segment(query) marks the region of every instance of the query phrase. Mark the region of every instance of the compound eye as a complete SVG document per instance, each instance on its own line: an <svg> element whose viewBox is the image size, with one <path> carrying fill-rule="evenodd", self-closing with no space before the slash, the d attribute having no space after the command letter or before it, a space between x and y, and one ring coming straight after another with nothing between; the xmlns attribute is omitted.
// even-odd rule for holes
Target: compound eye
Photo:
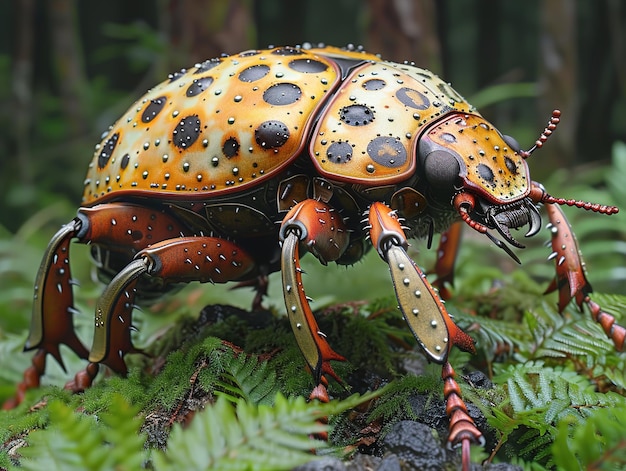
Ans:
<svg viewBox="0 0 626 471"><path fill-rule="evenodd" d="M504 141L509 147L509 148L515 152L519 152L521 149L520 145L515 138L512 137L507 135L502 135L502 137Z"/></svg>
<svg viewBox="0 0 626 471"><path fill-rule="evenodd" d="M427 155L424 164L425 175L428 182L435 189L452 191L460 176L460 165L456 157L452 154L444 150L434 150Z"/></svg>

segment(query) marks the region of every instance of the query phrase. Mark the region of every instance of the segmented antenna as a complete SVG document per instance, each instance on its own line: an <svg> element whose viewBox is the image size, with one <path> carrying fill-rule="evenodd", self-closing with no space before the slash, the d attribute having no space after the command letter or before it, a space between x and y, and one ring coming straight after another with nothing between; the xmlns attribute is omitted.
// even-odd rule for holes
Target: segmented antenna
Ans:
<svg viewBox="0 0 626 471"><path fill-rule="evenodd" d="M619 210L616 206L604 205L579 200L560 198L556 198L548 194L540 185L533 183L530 194L530 199L536 203L554 204L572 206L607 215L616 214ZM552 134L560 121L561 114L560 110L553 110L552 115L547 126L541 134L534 146L527 151L521 150L517 152L522 158L527 159L536 149L541 148Z"/></svg>
<svg viewBox="0 0 626 471"><path fill-rule="evenodd" d="M605 205L579 200L560 198L553 197L549 194L538 184L534 183L529 194L530 199L536 203L552 204L572 206L586 210L603 214L610 215L615 214L619 212L619 208L609 205Z"/></svg>
<svg viewBox="0 0 626 471"><path fill-rule="evenodd" d="M553 110L552 115L549 121L547 126L541 134L534 146L527 151L521 150L517 152L522 158L526 159L537 149L542 147L556 128L560 120L561 113L560 110Z"/></svg>

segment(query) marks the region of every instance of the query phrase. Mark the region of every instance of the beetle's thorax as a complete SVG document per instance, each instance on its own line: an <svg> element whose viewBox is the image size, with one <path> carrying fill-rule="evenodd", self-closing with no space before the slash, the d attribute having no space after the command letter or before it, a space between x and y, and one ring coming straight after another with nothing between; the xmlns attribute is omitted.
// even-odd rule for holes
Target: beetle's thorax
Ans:
<svg viewBox="0 0 626 471"><path fill-rule="evenodd" d="M495 204L507 204L522 199L530 193L530 181L527 164L505 141L501 134L481 116L476 114L452 113L435 123L424 133L419 144L419 159L425 176L433 192L453 193L460 191L466 191Z"/></svg>

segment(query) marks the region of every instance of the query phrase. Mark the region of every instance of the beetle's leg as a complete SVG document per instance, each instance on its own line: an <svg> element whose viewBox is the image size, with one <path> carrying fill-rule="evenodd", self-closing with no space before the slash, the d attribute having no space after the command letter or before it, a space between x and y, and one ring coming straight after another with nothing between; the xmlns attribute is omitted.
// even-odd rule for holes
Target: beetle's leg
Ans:
<svg viewBox="0 0 626 471"><path fill-rule="evenodd" d="M65 370L59 350L60 344L68 345L79 357L87 359L89 353L77 337L74 329L72 316L76 311L73 306L72 282L69 261L69 244L72 238L77 238L79 242L96 244L109 249L128 252L129 257L152 242L179 235L184 229L177 220L162 211L129 204L114 203L100 205L90 208L81 208L76 218L59 230L51 240L44 254L36 279L30 332L24 350L39 349L32 360L32 365L25 371L23 381L18 385L16 397L4 404L4 408L10 408L22 402L26 390L37 387L44 373L47 353L51 354ZM73 382L68 383L72 389L81 389L80 384L90 383L97 372L97 366L90 366L76 377Z"/></svg>
<svg viewBox="0 0 626 471"><path fill-rule="evenodd" d="M254 260L243 250L234 243L221 238L203 237L182 237L159 242L137 253L134 260L116 275L103 292L96 304L96 313L93 345L89 357L90 365L88 369L94 364L103 363L118 373L125 374L127 369L124 357L127 353L139 352L132 344L130 336L131 330L131 317L135 295L133 287L141 276L149 276L161 279L164 284L195 281L219 283L238 280L247 276L255 266ZM83 381L82 389L90 384L85 375L80 375L76 382Z"/></svg>
<svg viewBox="0 0 626 471"><path fill-rule="evenodd" d="M446 285L453 286L454 276L454 268L462 236L463 222L457 221L450 226L448 230L442 233L437 251L437 260L434 268L434 272L437 277L435 281L432 283L435 288L437 288L442 299L451 299L451 294Z"/></svg>
<svg viewBox="0 0 626 471"><path fill-rule="evenodd" d="M591 285L586 278L583 261L577 243L575 236L561 208L556 204L545 204L550 223L552 253L548 259L554 259L556 263L556 276L548 288L546 292L558 291L559 295L558 308L561 313L573 298L581 311L584 303L588 306L594 320L600 324L607 335L613 342L618 351L623 350L626 337L626 328L616 323L614 317L602 310L600 306L593 301L589 295L592 291Z"/></svg>
<svg viewBox="0 0 626 471"><path fill-rule="evenodd" d="M371 240L381 257L389 266L400 308L415 337L429 358L438 363L444 363L452 346L456 345L463 350L474 352L473 340L453 322L438 295L422 271L406 253L407 239L395 212L385 205L377 202L370 206L368 221Z"/></svg>
<svg viewBox="0 0 626 471"><path fill-rule="evenodd" d="M457 326L450 317L443 303L421 270L406 253L407 239L395 212L382 203L375 202L370 207L368 219L371 239L380 256L389 266L400 309L404 317L418 342L430 360L443 364L442 376L444 380L444 395L446 402L446 408L450 421L450 429L449 444L453 446L463 445L463 469L469 468L469 442L484 444L484 438L469 415L462 399L460 389L454 378L454 372L447 360L450 349L455 345L466 351L475 352L472 339Z"/></svg>
<svg viewBox="0 0 626 471"><path fill-rule="evenodd" d="M313 375L316 385L310 397L325 401L329 400L326 389L327 379L323 376L327 374L340 381L330 364L331 360L345 361L345 358L333 351L319 328L312 312L302 284L302 271L300 267L300 247L312 253L324 264L338 259L348 245L349 237L343 221L337 212L324 202L308 199L297 204L285 216L280 229L280 236L282 243L281 264L284 298L291 325L298 344Z"/></svg>
<svg viewBox="0 0 626 471"><path fill-rule="evenodd" d="M72 238L77 235L83 223L77 218L64 226L54 235L46 249L36 277L30 332L24 348L24 351L38 349L30 366L24 373L22 382L18 384L16 396L5 403L3 408L12 408L23 401L26 390L38 387L45 370L47 354L51 354L65 371L59 348L61 344L68 345L80 358L87 358L88 351L76 335L73 323L73 315L76 311L73 305L72 283L69 260L69 245Z"/></svg>

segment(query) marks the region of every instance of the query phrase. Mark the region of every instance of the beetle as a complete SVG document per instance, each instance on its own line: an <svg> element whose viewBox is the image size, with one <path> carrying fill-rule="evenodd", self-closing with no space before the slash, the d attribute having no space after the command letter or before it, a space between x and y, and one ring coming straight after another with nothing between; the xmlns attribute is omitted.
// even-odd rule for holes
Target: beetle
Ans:
<svg viewBox="0 0 626 471"><path fill-rule="evenodd" d="M545 206L552 226L552 246L557 275L551 289L558 290L560 311L573 299L581 309L585 304L619 350L623 347L626 330L592 300L575 237L559 205L570 205L609 215L618 212L616 207L554 197L530 178L526 159L546 142L561 118L556 110L532 150L526 151L492 125L454 89L431 72L409 63L391 63L358 47L339 48L306 44L301 47L280 47L211 59L176 73L142 97L102 136L88 169L82 203L75 218L54 235L45 252L36 279L31 328L24 350L37 350L11 405L23 400L26 389L38 387L48 353L64 366L58 347L64 343L89 364L66 386L77 392L89 387L102 364L123 375L127 372L124 356L138 351L131 341L131 316L135 303L184 282L237 282L257 287L254 307L260 306L269 272L281 271L285 304L295 337L315 381L311 396L327 402L328 377L337 378L330 361L345 359L333 350L318 327L302 283L300 255L309 251L323 263L354 264L372 246L388 266L401 313L428 359L441 364L450 430L449 445L462 445L464 468L469 466L469 443L483 443L482 435L467 412L448 354L453 346L474 352L473 340L452 321L437 291L406 251L410 238L428 238L429 247L434 233L443 233L436 271L442 295L447 295L446 282L451 281L459 229L464 224L485 236L519 262L511 247L523 248L510 231L528 226L526 237L534 236L541 228L540 206ZM69 259L70 241L90 244L106 287L96 303L92 349L82 345L73 328L73 298Z"/></svg>

